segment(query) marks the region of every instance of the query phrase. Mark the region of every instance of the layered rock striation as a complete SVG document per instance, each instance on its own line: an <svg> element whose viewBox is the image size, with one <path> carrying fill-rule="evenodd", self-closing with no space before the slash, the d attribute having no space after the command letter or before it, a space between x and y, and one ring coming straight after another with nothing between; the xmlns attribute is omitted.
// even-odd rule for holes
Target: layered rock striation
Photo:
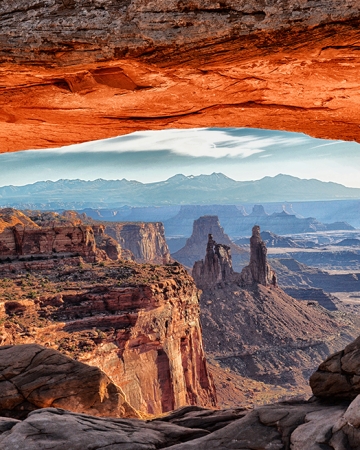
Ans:
<svg viewBox="0 0 360 450"><path fill-rule="evenodd" d="M15 210L6 209L1 211L0 259L18 259L21 257L35 257L33 256L46 257L61 254L69 256L74 255L81 256L89 260L93 260L97 257L96 244L93 229L89 226L81 224L59 224L51 226L39 226L29 218L24 219L25 215Z"/></svg>
<svg viewBox="0 0 360 450"><path fill-rule="evenodd" d="M97 259L128 260L135 260L141 263L149 262L157 264L164 264L170 262L170 253L166 242L162 223L106 223L102 224L89 218L84 214L79 214L72 211L65 211L61 214L50 212L40 212L28 211L24 214L12 208L0 209L0 260L4 260L37 258L41 259L61 257L80 256L89 261Z"/></svg>
<svg viewBox="0 0 360 450"><path fill-rule="evenodd" d="M0 44L2 101L0 107L1 131L0 152L56 146L114 136L138 130L191 127L245 126L299 131L325 138L359 140L358 115L358 81L359 61L357 53L359 7L351 1L328 0L321 2L305 2L294 0L279 3L275 0L255 1L244 3L227 0L219 4L203 0L190 3L156 1L150 4L142 1L114 2L109 0L82 2L72 0L39 2L41 0L7 1L1 3L0 23L2 31Z"/></svg>
<svg viewBox="0 0 360 450"><path fill-rule="evenodd" d="M309 4L293 0L288 0L280 5L274 0L257 1L253 0L245 4L230 0L220 4L202 0L198 0L188 5L177 2L169 2L165 4L160 0L150 4L142 0L114 3L109 0L101 1L93 1L83 4L76 0L50 1L43 3L37 0L15 1L4 0L2 4L2 17L1 24L3 31L0 54L2 61L55 61L59 64L70 64L79 60L96 61L115 58L124 55L135 56L148 53L155 61L157 55L166 55L171 47L179 48L180 44L185 48L201 47L205 42L211 43L231 40L257 32L309 27L339 21L355 19L359 16L359 8L350 1L344 3L337 0L329 0L322 4L315 3ZM137 87L124 75L118 77L118 81L129 89ZM106 73L95 72L93 76L99 82L107 82ZM37 23L36 32L33 26Z"/></svg>
<svg viewBox="0 0 360 450"><path fill-rule="evenodd" d="M133 262L103 261L98 264L70 264L68 260L60 260L54 272L52 267L39 267L37 261L29 262L25 271L20 263L12 263L12 269L7 275L6 281L0 283L1 317L0 339L3 345L37 343L51 347L79 360L102 369L123 391L132 407L143 413L156 415L188 404L212 407L216 405L216 396L212 379L208 371L203 347L199 313L198 291L192 279L180 265L174 264L160 266L140 265Z"/></svg>

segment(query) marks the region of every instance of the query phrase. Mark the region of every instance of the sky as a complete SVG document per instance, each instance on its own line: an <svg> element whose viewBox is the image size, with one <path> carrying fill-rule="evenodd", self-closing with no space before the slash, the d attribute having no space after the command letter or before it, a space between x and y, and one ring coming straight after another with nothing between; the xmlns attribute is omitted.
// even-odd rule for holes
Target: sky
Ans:
<svg viewBox="0 0 360 450"><path fill-rule="evenodd" d="M158 131L144 131L113 138L53 149L41 150L30 150L12 153L0 154L0 186L29 184L38 181L65 179L75 179L92 180L100 178L137 180L146 183L165 180L176 174L193 175L208 174L220 172L238 181L255 180L268 176L275 176L280 173L307 179L314 178L324 181L333 181L349 187L360 187L360 143L317 139L304 134L269 130L241 128L204 128L202 129L174 129Z"/></svg>

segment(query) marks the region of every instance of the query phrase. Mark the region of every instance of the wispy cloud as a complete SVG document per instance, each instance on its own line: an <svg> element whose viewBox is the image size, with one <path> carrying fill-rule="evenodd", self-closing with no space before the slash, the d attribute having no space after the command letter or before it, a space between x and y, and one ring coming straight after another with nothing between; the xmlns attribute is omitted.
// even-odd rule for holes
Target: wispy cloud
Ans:
<svg viewBox="0 0 360 450"><path fill-rule="evenodd" d="M310 147L310 151L312 149L314 149L327 146L331 146L336 145L343 144L343 141L335 141L331 142L315 146Z"/></svg>
<svg viewBox="0 0 360 450"><path fill-rule="evenodd" d="M229 132L225 129L191 129L187 130L171 129L170 130L135 132L130 136L125 136L64 147L51 151L60 153L83 152L98 152L103 151L120 153L168 150L175 154L197 158L206 157L217 158L231 157L248 158L256 154L265 152L270 146L287 147L293 145L298 145L306 141L306 137L285 137L278 135L263 137L244 131L244 135L240 135L235 137L229 135Z"/></svg>
<svg viewBox="0 0 360 450"><path fill-rule="evenodd" d="M144 182L160 181L179 173L190 175L209 174L213 172L221 172L233 179L242 180L256 179L283 173L303 178L315 178L325 181L335 181L349 186L360 187L360 145L354 142L330 141L313 138L304 134L260 129L230 128L209 128L203 129L145 131L100 141L96 141L55 149L29 151L7 154L0 154L0 186L11 184L20 185L42 180L56 180L62 178L77 178L92 180L97 178L112 179L134 179Z"/></svg>

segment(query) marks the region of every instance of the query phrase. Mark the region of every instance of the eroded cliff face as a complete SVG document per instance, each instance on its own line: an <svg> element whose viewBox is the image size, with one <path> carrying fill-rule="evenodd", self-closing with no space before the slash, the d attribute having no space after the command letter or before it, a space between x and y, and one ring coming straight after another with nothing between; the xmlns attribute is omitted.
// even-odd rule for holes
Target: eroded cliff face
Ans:
<svg viewBox="0 0 360 450"><path fill-rule="evenodd" d="M61 225L61 221L55 222L50 226L40 226L34 222L28 217L21 212L8 208L10 209L0 210L0 259L18 259L22 257L47 257L56 255L69 256L81 256L89 260L95 260L96 256L106 258L106 254L100 255L97 249L94 234L92 227L81 224L73 224L67 222Z"/></svg>
<svg viewBox="0 0 360 450"><path fill-rule="evenodd" d="M2 1L0 20L2 35L0 39L1 121L0 152L32 148L45 148L125 134L136 130L169 128L246 126L304 132L319 137L360 141L360 132L357 119L359 115L359 59L357 50L359 37L359 6L352 1L329 0L318 2L291 0L280 2L273 0L255 0L248 2L198 0L193 2L125 1L25 0L27 1Z"/></svg>
<svg viewBox="0 0 360 450"><path fill-rule="evenodd" d="M159 222L149 223L140 222L130 223L111 223L107 222L105 228L105 233L113 238L119 243L122 248L131 252L137 262L151 262L157 264L164 264L170 262L170 253L166 242L163 224Z"/></svg>
<svg viewBox="0 0 360 450"><path fill-rule="evenodd" d="M190 276L177 264L161 266L139 265L133 262L104 261L97 265L89 265L83 262L77 265L65 261L57 263L56 272L50 267L39 267L38 262L28 262L26 269L14 262L1 283L0 291L2 324L1 329L1 344L38 343L51 347L88 364L100 367L123 391L132 407L144 413L157 414L186 405L216 406L216 398L212 380L208 372L203 348L199 313L198 292Z"/></svg>
<svg viewBox="0 0 360 450"><path fill-rule="evenodd" d="M27 211L26 214L11 208L0 209L0 260L22 258L23 260L33 257L46 258L72 256L80 256L90 260L100 259L125 260L135 260L140 263L150 262L156 264L165 264L170 262L170 254L165 238L163 223L146 223L142 222L132 223L108 223L102 224L76 212L66 211L64 213Z"/></svg>

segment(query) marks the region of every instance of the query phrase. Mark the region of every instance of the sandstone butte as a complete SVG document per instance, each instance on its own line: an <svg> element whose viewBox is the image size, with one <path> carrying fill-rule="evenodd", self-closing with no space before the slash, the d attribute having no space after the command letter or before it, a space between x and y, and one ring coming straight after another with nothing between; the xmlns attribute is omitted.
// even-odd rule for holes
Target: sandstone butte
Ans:
<svg viewBox="0 0 360 450"><path fill-rule="evenodd" d="M246 2L231 0L154 1L138 0L45 0L2 0L0 7L0 152L53 147L124 134L139 130L199 127L255 127L304 132L317 137L360 141L359 114L359 40L360 6L352 0L329 0L317 1L295 0L250 0Z"/></svg>

